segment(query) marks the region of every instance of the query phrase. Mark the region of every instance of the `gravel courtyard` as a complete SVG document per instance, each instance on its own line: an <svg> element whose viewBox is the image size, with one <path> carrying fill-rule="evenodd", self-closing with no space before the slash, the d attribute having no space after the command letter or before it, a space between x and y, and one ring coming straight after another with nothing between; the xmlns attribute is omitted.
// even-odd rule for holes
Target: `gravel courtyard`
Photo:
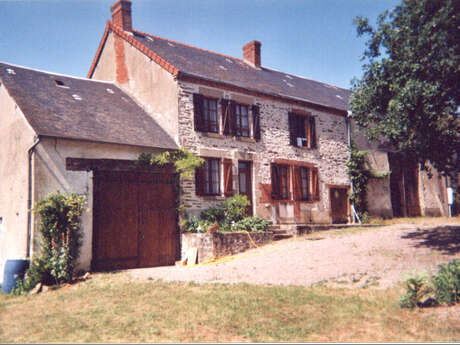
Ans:
<svg viewBox="0 0 460 345"><path fill-rule="evenodd" d="M280 241L227 258L222 259L214 263L188 267L178 265L172 266L130 270L131 275L138 278L169 281L193 281L199 283L240 283L282 285L301 285L308 286L320 282L333 286L366 287L384 288L396 284L404 279L405 274L425 271L436 272L438 264L460 257L460 224L451 225L392 225L383 227L325 231Z"/></svg>

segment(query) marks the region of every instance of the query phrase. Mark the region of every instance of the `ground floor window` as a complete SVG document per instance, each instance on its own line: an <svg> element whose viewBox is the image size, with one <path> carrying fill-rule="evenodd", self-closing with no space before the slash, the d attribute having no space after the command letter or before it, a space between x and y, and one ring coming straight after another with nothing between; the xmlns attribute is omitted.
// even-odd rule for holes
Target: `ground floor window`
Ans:
<svg viewBox="0 0 460 345"><path fill-rule="evenodd" d="M201 168L197 169L195 174L196 190L196 195L220 195L220 168L221 160L217 158L210 158L202 157L206 161Z"/></svg>
<svg viewBox="0 0 460 345"><path fill-rule="evenodd" d="M318 175L318 169L314 167L284 164L272 164L271 170L272 186L272 198L276 199L312 201L319 200Z"/></svg>

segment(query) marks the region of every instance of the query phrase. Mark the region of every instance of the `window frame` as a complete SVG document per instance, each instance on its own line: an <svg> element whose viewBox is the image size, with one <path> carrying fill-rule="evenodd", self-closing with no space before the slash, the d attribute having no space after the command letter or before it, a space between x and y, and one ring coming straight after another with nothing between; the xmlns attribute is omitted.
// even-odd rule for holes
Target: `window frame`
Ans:
<svg viewBox="0 0 460 345"><path fill-rule="evenodd" d="M315 149L317 140L316 135L316 121L314 116L295 112L288 112L290 145L301 148L310 149ZM301 139L301 145L299 145L299 139Z"/></svg>
<svg viewBox="0 0 460 345"><path fill-rule="evenodd" d="M204 196L221 196L221 166L222 162L220 158L208 157L200 157L204 159L204 163L201 167L196 169L195 174L195 190L197 195ZM217 186L217 190L214 189L215 186Z"/></svg>
<svg viewBox="0 0 460 345"><path fill-rule="evenodd" d="M218 100L214 98L203 96L202 99L202 131L206 132L215 133L219 133L219 117ZM211 112L215 110L215 119L213 122L211 119ZM210 105L211 103L215 105L215 109L212 109Z"/></svg>
<svg viewBox="0 0 460 345"><path fill-rule="evenodd" d="M234 122L233 134L237 137L244 137L248 138L250 137L250 133L249 110L249 106L245 104L235 103ZM243 125L243 119L247 120L246 121L246 126ZM245 110L243 113L243 109Z"/></svg>

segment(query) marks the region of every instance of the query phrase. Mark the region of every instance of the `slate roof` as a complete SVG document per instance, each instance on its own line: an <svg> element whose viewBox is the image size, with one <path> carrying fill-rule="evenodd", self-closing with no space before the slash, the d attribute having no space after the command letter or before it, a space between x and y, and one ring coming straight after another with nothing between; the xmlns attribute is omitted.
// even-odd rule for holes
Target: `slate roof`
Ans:
<svg viewBox="0 0 460 345"><path fill-rule="evenodd" d="M132 99L114 84L109 82L104 82L49 73L0 62L0 81L19 107L37 135L100 142L172 149L178 148L173 139ZM60 87L57 83L64 83Z"/></svg>
<svg viewBox="0 0 460 345"><path fill-rule="evenodd" d="M348 101L352 91L309 79L263 67L259 69L251 66L241 59L220 54L137 31L133 31L133 38L173 66L181 73L227 83L240 87L272 95L283 96L345 111L349 109ZM112 29L117 27L112 24Z"/></svg>

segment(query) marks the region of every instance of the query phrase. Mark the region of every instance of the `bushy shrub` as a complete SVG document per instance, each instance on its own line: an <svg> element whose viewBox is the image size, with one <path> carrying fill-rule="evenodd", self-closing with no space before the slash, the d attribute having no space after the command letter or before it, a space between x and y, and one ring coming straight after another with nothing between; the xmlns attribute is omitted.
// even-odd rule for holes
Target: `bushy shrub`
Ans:
<svg viewBox="0 0 460 345"><path fill-rule="evenodd" d="M404 308L413 308L422 306L425 299L431 294L432 290L428 283L426 272L418 275L414 273L412 276L408 276L405 282L406 292L400 299L400 306Z"/></svg>
<svg viewBox="0 0 460 345"><path fill-rule="evenodd" d="M265 231L269 228L270 224L271 223L257 216L253 217L247 217L239 221L232 225L232 230L236 231L240 230L253 231Z"/></svg>
<svg viewBox="0 0 460 345"><path fill-rule="evenodd" d="M432 282L433 282L435 299L441 304L445 304L452 305L460 301L460 259L455 259L447 263L439 265L439 270L436 276L433 277Z"/></svg>
<svg viewBox="0 0 460 345"><path fill-rule="evenodd" d="M227 199L221 203L221 207L224 212L224 220L231 224L231 223L235 223L243 219L247 214L248 207L250 206L250 202L245 195L236 194L236 195L232 197Z"/></svg>
<svg viewBox="0 0 460 345"><path fill-rule="evenodd" d="M203 220L205 220L212 223L222 223L225 218L225 216L224 209L220 206L222 205L219 205L215 207L211 207L201 212L200 217Z"/></svg>
<svg viewBox="0 0 460 345"><path fill-rule="evenodd" d="M407 279L405 283L406 287L406 294L401 297L400 302L401 307L409 308L420 307L431 305L443 304L452 305L460 301L460 259L454 259L447 263L441 264L437 273L429 281L425 275L412 276Z"/></svg>
<svg viewBox="0 0 460 345"><path fill-rule="evenodd" d="M18 294L24 293L32 289L36 284L41 283L46 285L59 284L72 281L74 270L81 246L80 219L85 203L85 197L77 194L66 194L54 193L39 201L34 210L40 217L40 225L39 227L41 239L39 255L32 260L30 267L26 272L24 280L19 280L13 293Z"/></svg>
<svg viewBox="0 0 460 345"><path fill-rule="evenodd" d="M195 216L190 216L192 217L187 218L182 224L183 231L193 233L200 233L207 232L208 227L214 223L204 219L201 219Z"/></svg>

